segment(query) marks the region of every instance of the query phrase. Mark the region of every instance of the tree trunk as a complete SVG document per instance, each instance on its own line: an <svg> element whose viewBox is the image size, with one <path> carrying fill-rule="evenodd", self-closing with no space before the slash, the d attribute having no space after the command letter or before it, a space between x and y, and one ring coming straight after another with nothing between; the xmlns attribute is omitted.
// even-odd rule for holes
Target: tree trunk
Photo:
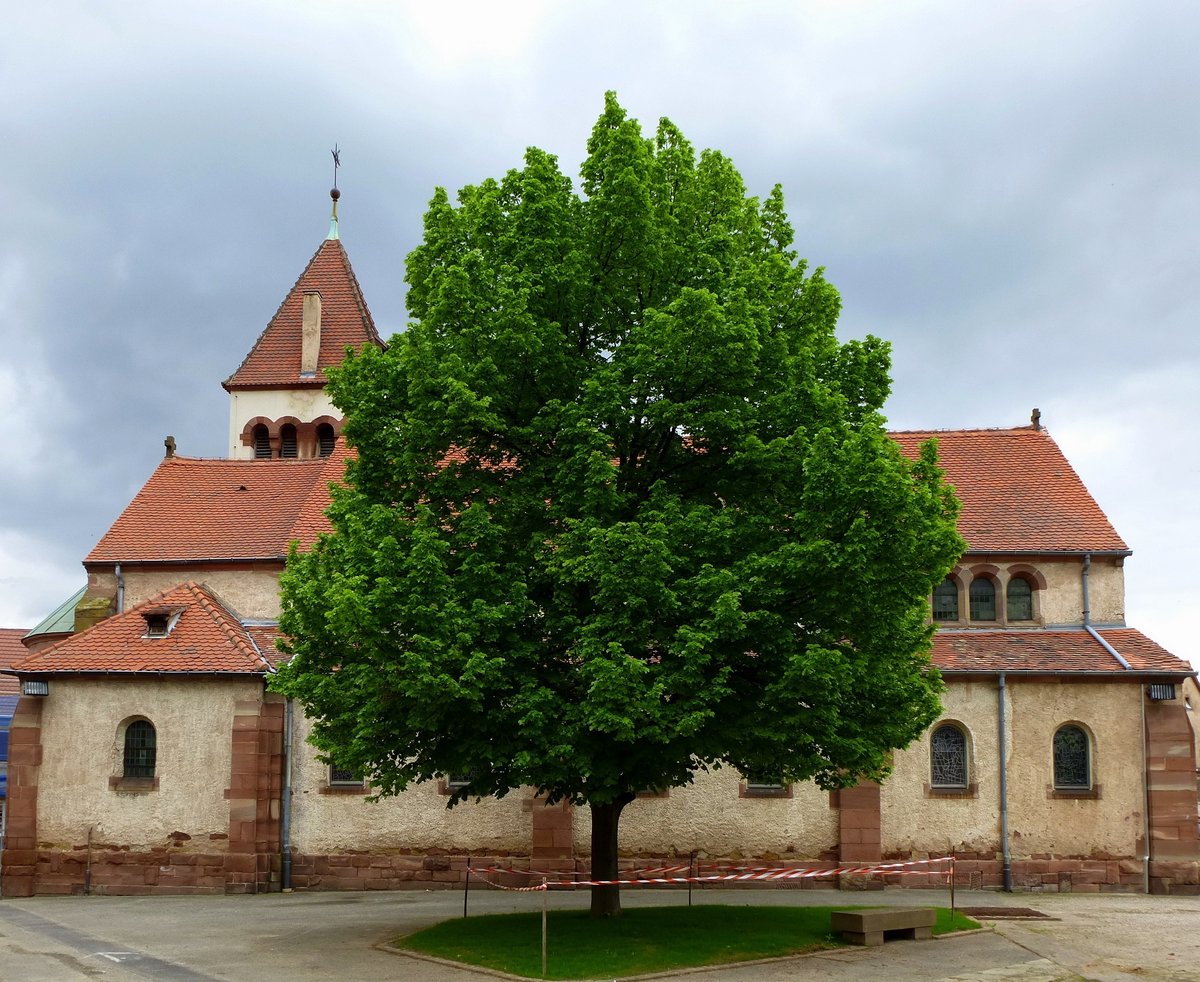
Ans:
<svg viewBox="0 0 1200 982"><path fill-rule="evenodd" d="M618 830L620 814L626 804L635 797L631 794L621 794L614 802L602 804L590 803L592 828L591 833L591 877L595 880L614 880L618 878ZM621 912L619 886L592 886L590 912L592 917L618 917Z"/></svg>

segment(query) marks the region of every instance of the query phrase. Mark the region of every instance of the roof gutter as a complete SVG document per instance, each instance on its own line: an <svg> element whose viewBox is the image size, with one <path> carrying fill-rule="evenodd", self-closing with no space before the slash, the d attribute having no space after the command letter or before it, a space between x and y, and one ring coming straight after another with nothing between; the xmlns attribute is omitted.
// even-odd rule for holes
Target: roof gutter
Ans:
<svg viewBox="0 0 1200 982"><path fill-rule="evenodd" d="M1106 640L1090 625L1089 574L1091 563L1091 553L1083 554L1081 573L1083 608L1082 613L1084 630L1096 641L1126 670L1132 670L1130 663Z"/></svg>

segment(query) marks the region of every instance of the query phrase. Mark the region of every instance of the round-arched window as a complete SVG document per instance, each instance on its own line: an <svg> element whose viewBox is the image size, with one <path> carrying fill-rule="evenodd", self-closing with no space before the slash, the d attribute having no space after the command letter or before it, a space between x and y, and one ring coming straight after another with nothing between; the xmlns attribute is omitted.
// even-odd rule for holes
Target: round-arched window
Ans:
<svg viewBox="0 0 1200 982"><path fill-rule="evenodd" d="M945 723L935 728L931 735L930 748L931 788L967 788L969 774L966 736L962 729L952 723Z"/></svg>
<svg viewBox="0 0 1200 982"><path fill-rule="evenodd" d="M123 773L124 778L151 778L155 777L156 755L156 734L154 726L148 720L140 719L129 723L125 731L124 742Z"/></svg>

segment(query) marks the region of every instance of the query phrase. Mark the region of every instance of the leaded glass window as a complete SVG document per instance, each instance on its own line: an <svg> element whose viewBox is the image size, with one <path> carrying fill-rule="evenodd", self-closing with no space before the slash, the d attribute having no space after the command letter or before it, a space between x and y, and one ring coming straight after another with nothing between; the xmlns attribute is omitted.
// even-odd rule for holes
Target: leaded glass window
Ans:
<svg viewBox="0 0 1200 982"><path fill-rule="evenodd" d="M966 788L968 783L967 743L965 733L958 727L951 724L943 724L935 729L931 736L931 786L935 788Z"/></svg>
<svg viewBox="0 0 1200 982"><path fill-rule="evenodd" d="M1076 725L1065 725L1056 731L1053 742L1054 784L1056 788L1077 790L1091 788L1090 759L1090 746L1088 736L1082 728Z"/></svg>
<svg viewBox="0 0 1200 982"><path fill-rule="evenodd" d="M135 720L126 727L124 741L123 776L127 778L153 778L155 774L156 756L156 735L154 726L146 720Z"/></svg>
<svg viewBox="0 0 1200 982"><path fill-rule="evenodd" d="M972 582L969 589L970 614L971 620L996 621L996 604L995 587L992 581L984 577L977 577Z"/></svg>
<svg viewBox="0 0 1200 982"><path fill-rule="evenodd" d="M952 578L947 578L934 589L932 607L934 621L957 621L959 617L959 603L957 583Z"/></svg>
<svg viewBox="0 0 1200 982"><path fill-rule="evenodd" d="M1029 581L1021 577L1011 579L1007 588L1007 618L1011 621L1027 621L1033 619L1032 590Z"/></svg>

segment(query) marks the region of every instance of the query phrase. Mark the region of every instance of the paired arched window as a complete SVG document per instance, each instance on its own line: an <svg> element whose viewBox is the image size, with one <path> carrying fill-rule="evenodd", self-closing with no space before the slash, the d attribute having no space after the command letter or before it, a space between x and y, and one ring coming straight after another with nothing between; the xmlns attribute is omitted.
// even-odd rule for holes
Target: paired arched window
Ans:
<svg viewBox="0 0 1200 982"><path fill-rule="evenodd" d="M1053 740L1053 756L1054 788L1062 790L1089 790L1092 785L1091 750L1089 734L1078 724L1067 724L1062 726L1055 732Z"/></svg>
<svg viewBox="0 0 1200 982"><path fill-rule="evenodd" d="M945 723L938 726L932 731L930 746L930 765L931 769L930 786L935 789L960 789L968 787L969 775L967 738L965 732L958 726L952 723Z"/></svg>
<svg viewBox="0 0 1200 982"><path fill-rule="evenodd" d="M283 458L296 458L298 455L298 444L296 427L291 424L284 424L280 429L280 456Z"/></svg>
<svg viewBox="0 0 1200 982"><path fill-rule="evenodd" d="M933 609L933 621L957 621L959 617L959 609L958 586L954 580L948 577L934 589L932 611Z"/></svg>
<svg viewBox="0 0 1200 982"><path fill-rule="evenodd" d="M270 459L272 456L272 452L268 427L264 424L257 424L252 431L255 459Z"/></svg>
<svg viewBox="0 0 1200 982"><path fill-rule="evenodd" d="M1006 589L1007 611L1007 620L1012 621L1027 621L1033 619L1033 592L1031 583L1022 576L1011 578Z"/></svg>
<svg viewBox="0 0 1200 982"><path fill-rule="evenodd" d="M977 576L971 583L969 591L970 620L978 620L993 621L997 619L996 600L996 587L992 580L982 576Z"/></svg>
<svg viewBox="0 0 1200 982"><path fill-rule="evenodd" d="M330 456L334 450L335 442L335 435L333 426L328 423L322 423L317 426L316 431L319 456L324 457Z"/></svg>
<svg viewBox="0 0 1200 982"><path fill-rule="evenodd" d="M124 741L123 774L125 778L143 779L155 777L156 761L156 734L154 726L148 720L138 719L129 723L125 730Z"/></svg>

